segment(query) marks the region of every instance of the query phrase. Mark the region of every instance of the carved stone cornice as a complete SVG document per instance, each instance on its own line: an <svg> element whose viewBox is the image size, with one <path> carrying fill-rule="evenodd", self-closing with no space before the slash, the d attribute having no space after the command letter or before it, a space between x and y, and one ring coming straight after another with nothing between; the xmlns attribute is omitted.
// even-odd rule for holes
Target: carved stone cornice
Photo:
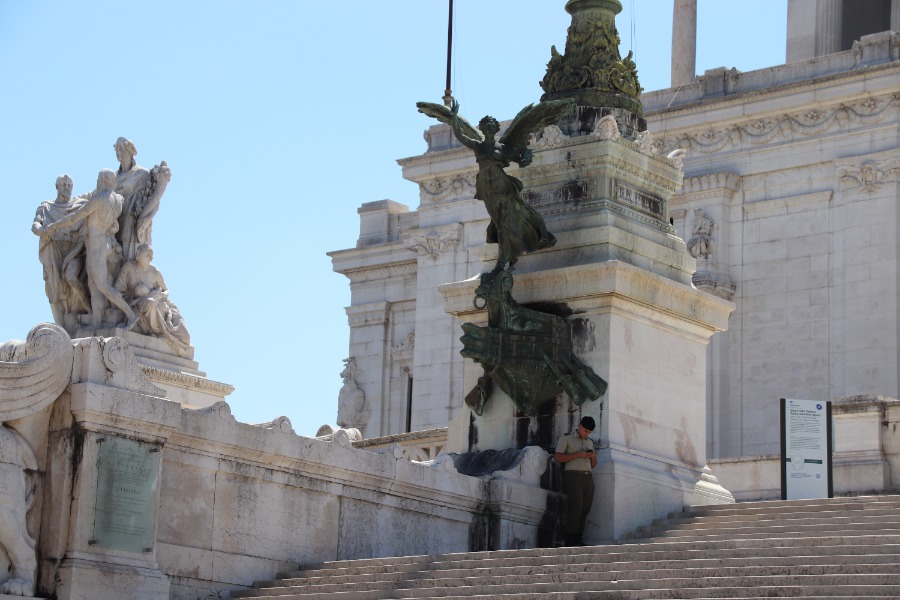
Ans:
<svg viewBox="0 0 900 600"><path fill-rule="evenodd" d="M736 150L750 146L759 146L816 136L839 129L848 130L854 125L870 125L880 123L892 116L896 117L900 106L900 93L868 98L852 103L843 103L770 117L749 120L714 129L703 129L660 135L657 145L663 153L682 148L694 153L707 154L719 152L728 149Z"/></svg>
<svg viewBox="0 0 900 600"><path fill-rule="evenodd" d="M734 172L718 172L685 178L678 196L685 199L697 199L720 198L731 199L741 186L741 177Z"/></svg>
<svg viewBox="0 0 900 600"><path fill-rule="evenodd" d="M433 230L426 234L410 236L407 241L406 247L421 256L430 256L432 260L437 260L443 253L454 250L458 248L462 235L463 226L457 223L447 228L443 228L440 230Z"/></svg>
<svg viewBox="0 0 900 600"><path fill-rule="evenodd" d="M373 303L347 307L345 311L348 317L348 322L351 328L356 327L376 325L382 325L388 322L390 311L390 303L386 302L377 302Z"/></svg>
<svg viewBox="0 0 900 600"><path fill-rule="evenodd" d="M400 166L405 168L431 164L432 163L461 158L472 157L474 162L474 157L471 150L467 147L461 146L461 147L442 150L437 150L423 154L396 160Z"/></svg>
<svg viewBox="0 0 900 600"><path fill-rule="evenodd" d="M152 381L159 383L165 383L184 388L191 388L218 396L223 397L231 394L236 389L232 385L185 373L167 370L145 365L140 365L141 371Z"/></svg>
<svg viewBox="0 0 900 600"><path fill-rule="evenodd" d="M375 266L352 269L342 272L351 280L351 285L391 279L417 274L417 261L412 261L408 261Z"/></svg>

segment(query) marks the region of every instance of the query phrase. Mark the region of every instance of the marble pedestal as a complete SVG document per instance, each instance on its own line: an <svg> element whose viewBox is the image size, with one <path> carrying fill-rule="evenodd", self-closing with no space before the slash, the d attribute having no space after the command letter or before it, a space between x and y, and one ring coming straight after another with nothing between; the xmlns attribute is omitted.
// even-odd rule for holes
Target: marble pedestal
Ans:
<svg viewBox="0 0 900 600"><path fill-rule="evenodd" d="M50 422L46 485L41 528L40 589L53 591L59 600L117 600L121 598L139 598L143 600L168 600L170 583L158 565L156 537L163 447L167 439L166 432L180 424L181 406L165 399L165 393L142 373L131 348L120 338L91 338L77 341L75 366L67 393L56 402Z"/></svg>
<svg viewBox="0 0 900 600"><path fill-rule="evenodd" d="M734 502L732 495L719 484L706 466L706 347L713 333L725 330L734 304L625 262L614 260L517 274L512 294L520 304L540 303L543 310L565 316L573 326L575 353L610 385L605 396L576 407L564 396L549 404L545 415L533 420L516 414L514 404L501 392L495 390L482 417L467 410L450 425L448 444L451 448L478 450L521 447L524 442L545 445L571 429L582 415L592 415L601 422L593 437L600 440L599 463L594 473L598 491L584 539L592 543L616 538L686 505ZM442 285L446 310L463 320L485 325L488 316L471 305L477 279ZM464 377L466 391L473 388L482 367L468 360Z"/></svg>

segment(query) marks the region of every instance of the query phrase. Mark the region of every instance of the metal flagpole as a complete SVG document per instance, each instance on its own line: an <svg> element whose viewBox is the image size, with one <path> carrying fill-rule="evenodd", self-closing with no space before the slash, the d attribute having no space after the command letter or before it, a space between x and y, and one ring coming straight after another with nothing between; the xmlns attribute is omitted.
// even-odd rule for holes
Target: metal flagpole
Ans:
<svg viewBox="0 0 900 600"><path fill-rule="evenodd" d="M449 107L453 99L451 87L451 68L452 46L452 34L453 12L453 0L449 0L448 36L447 56L446 86L443 98L442 97L445 106Z"/></svg>

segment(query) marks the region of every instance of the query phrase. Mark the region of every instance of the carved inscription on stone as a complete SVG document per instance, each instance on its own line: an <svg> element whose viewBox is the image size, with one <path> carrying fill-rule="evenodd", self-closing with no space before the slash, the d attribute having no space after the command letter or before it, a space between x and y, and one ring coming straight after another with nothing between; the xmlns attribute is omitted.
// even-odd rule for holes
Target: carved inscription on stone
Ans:
<svg viewBox="0 0 900 600"><path fill-rule="evenodd" d="M104 548L128 552L141 553L152 551L155 538L156 504L160 455L158 446L127 439L107 436L98 441L99 447L97 489L92 544Z"/></svg>
<svg viewBox="0 0 900 600"><path fill-rule="evenodd" d="M613 180L613 196L616 201L659 218L664 218L664 203L662 198L655 196L623 182L617 180Z"/></svg>

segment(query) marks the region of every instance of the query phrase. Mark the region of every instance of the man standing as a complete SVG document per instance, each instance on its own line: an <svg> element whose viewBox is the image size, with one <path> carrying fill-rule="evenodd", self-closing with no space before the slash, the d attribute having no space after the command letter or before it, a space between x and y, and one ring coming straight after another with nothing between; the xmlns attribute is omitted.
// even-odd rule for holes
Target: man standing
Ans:
<svg viewBox="0 0 900 600"><path fill-rule="evenodd" d="M567 519L565 530L565 546L583 546L582 537L588 515L592 504L594 492L594 482L592 472L597 463L596 455L590 435L595 427L595 420L591 417L587 416L582 418L575 431L562 436L558 442L554 458L558 463L565 464L564 481L568 504Z"/></svg>
<svg viewBox="0 0 900 600"><path fill-rule="evenodd" d="M95 330L101 327L105 310L110 302L124 313L127 319L126 329L131 329L137 320L137 316L119 292L112 284L110 268L119 261L116 251L118 247L114 235L118 229L118 219L122 211L123 197L112 190L116 180L116 173L108 169L103 169L98 176L97 189L86 196L86 202L69 214L39 230L52 236L61 230L83 222L81 229L85 247L85 265L91 309L90 327Z"/></svg>

